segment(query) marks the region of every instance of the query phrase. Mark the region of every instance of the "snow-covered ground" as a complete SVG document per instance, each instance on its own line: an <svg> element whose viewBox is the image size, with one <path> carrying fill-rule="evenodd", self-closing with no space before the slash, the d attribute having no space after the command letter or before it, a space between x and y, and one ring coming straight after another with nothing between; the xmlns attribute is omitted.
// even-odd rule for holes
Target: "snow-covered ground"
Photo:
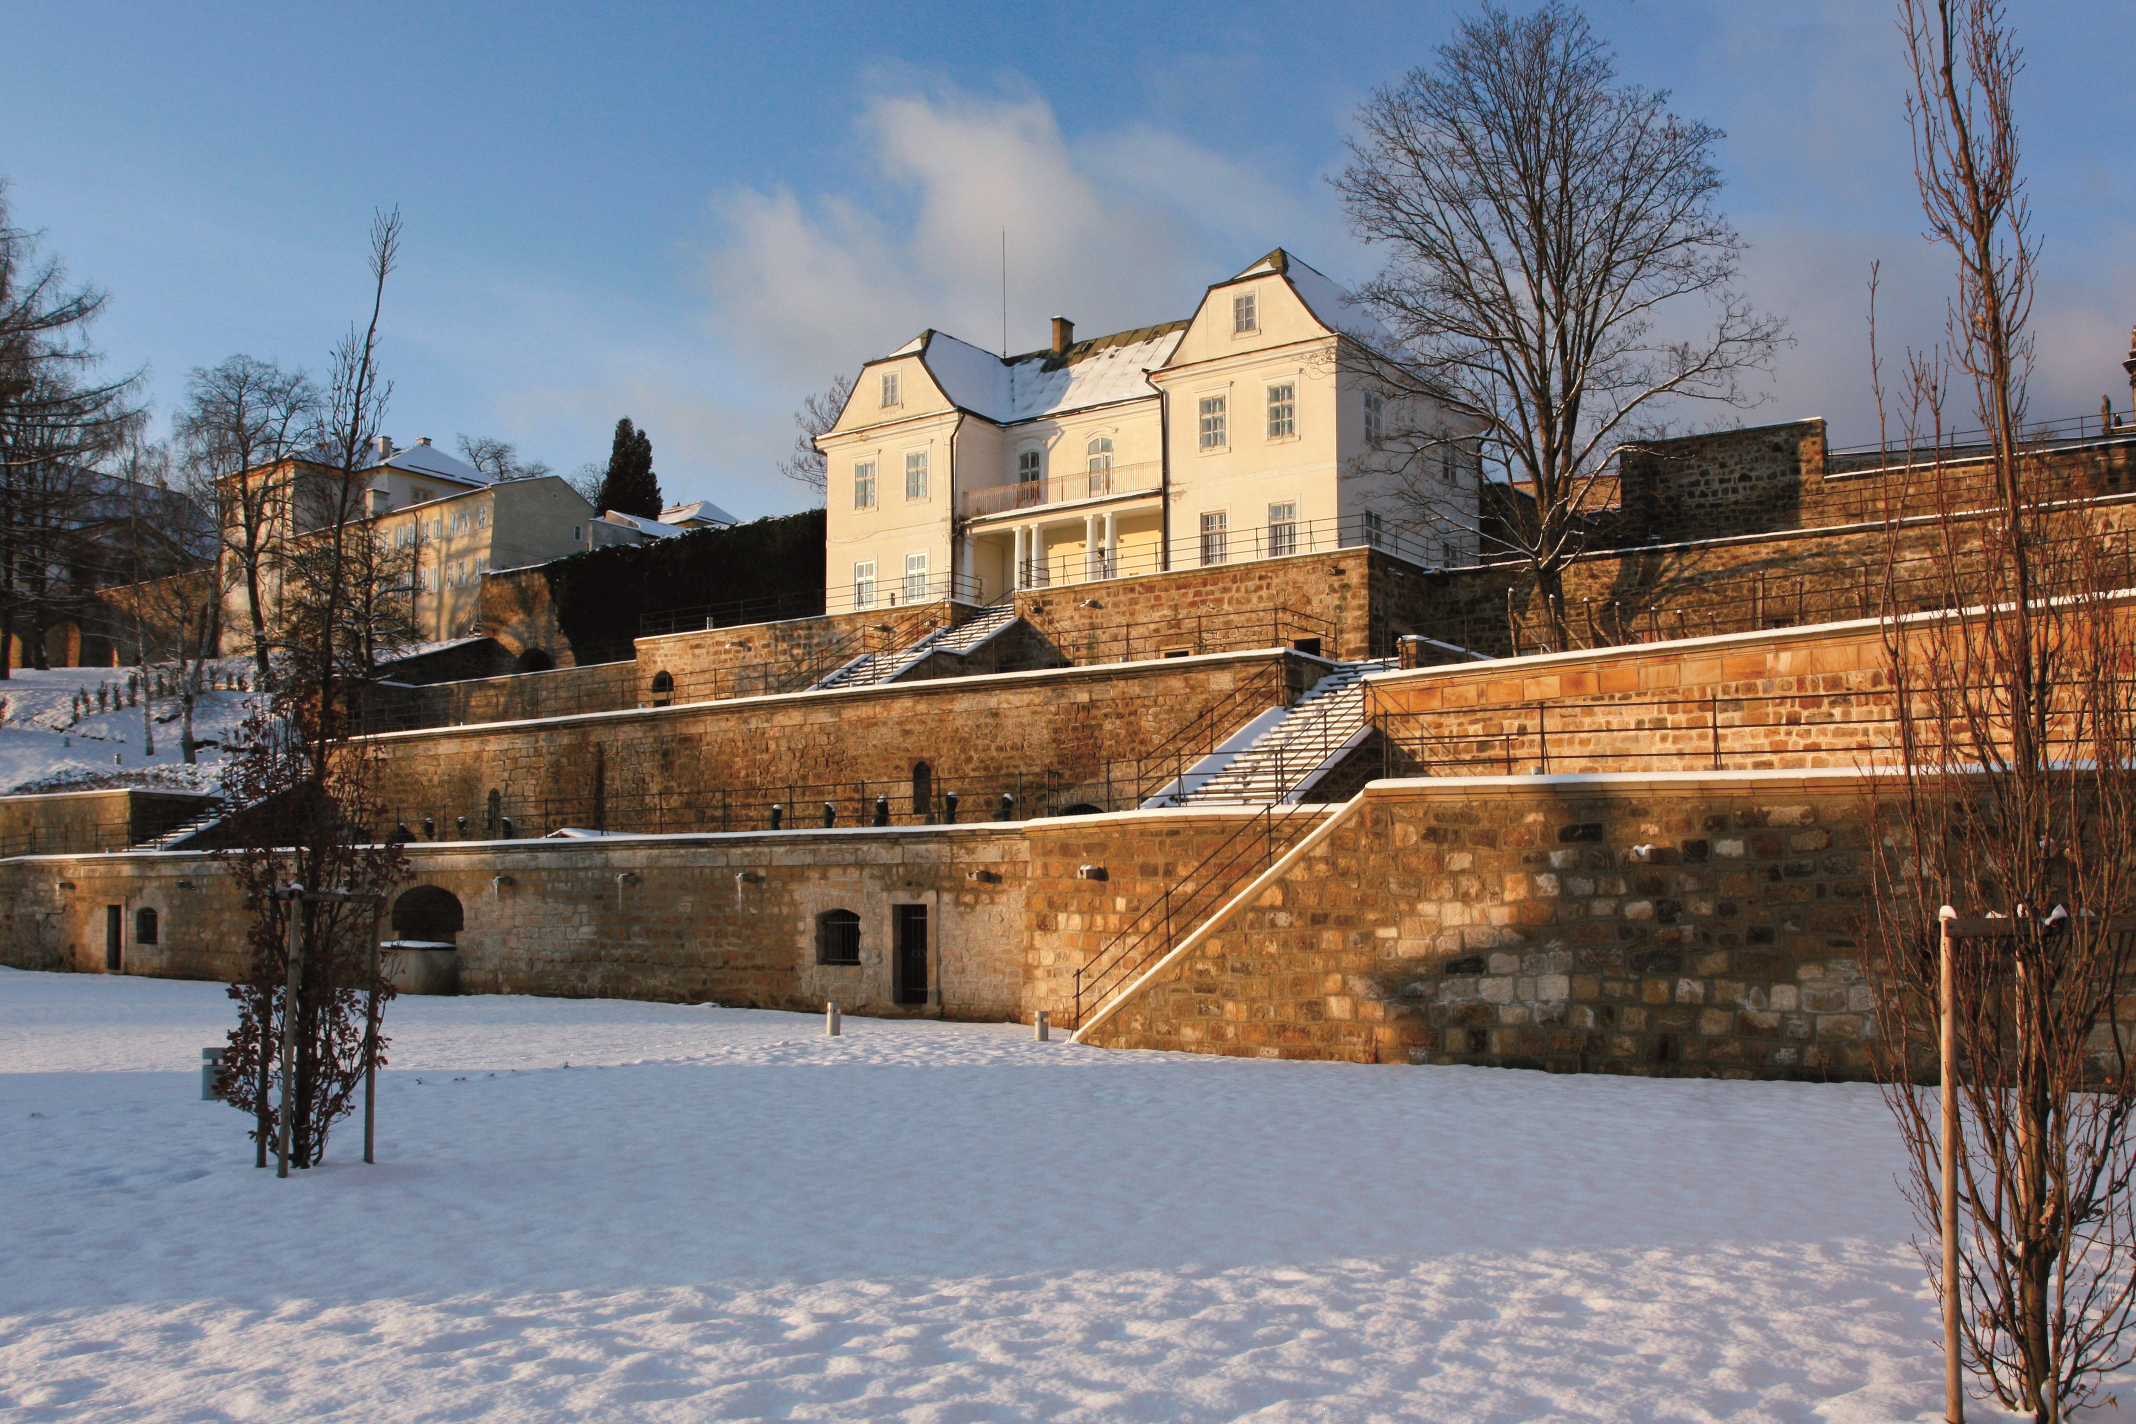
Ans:
<svg viewBox="0 0 2136 1424"><path fill-rule="evenodd" d="M1033 1043L1026 1028L853 1020L835 1041L809 1016L703 1007L498 997L400 1000L391 1007L394 1065L381 1081L379 1166L361 1165L359 1124L343 1124L326 1166L283 1183L256 1170L236 1112L198 1099L198 1049L218 1041L230 1007L215 984L0 972L0 1420L631 1420L1885 1421L1940 1419L1939 1333L1894 1186L1893 1130L1874 1089L1243 1061Z"/></svg>
<svg viewBox="0 0 2136 1424"><path fill-rule="evenodd" d="M154 725L155 756L145 755L141 707L122 705L130 668L15 669L0 685L0 794L35 789L61 789L85 783L215 791L220 769L218 749L203 748L193 766L184 765L179 742L176 699L155 698L154 716L172 718ZM255 694L231 690L205 691L196 704L195 737L220 743L249 715ZM242 674L249 682L252 664L244 658L216 660L216 681L227 685ZM86 693L90 710L78 716L75 694ZM106 710L97 711L94 704L100 685L108 696Z"/></svg>

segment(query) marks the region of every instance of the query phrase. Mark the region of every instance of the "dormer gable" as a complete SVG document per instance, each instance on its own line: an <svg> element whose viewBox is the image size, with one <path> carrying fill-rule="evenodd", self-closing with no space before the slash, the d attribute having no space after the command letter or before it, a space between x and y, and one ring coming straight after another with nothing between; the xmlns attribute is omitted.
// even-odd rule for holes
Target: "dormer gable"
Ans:
<svg viewBox="0 0 2136 1424"><path fill-rule="evenodd" d="M1337 282L1278 247L1232 277L1209 287L1167 367L1173 368L1336 335L1346 335L1378 344L1387 338L1383 329Z"/></svg>

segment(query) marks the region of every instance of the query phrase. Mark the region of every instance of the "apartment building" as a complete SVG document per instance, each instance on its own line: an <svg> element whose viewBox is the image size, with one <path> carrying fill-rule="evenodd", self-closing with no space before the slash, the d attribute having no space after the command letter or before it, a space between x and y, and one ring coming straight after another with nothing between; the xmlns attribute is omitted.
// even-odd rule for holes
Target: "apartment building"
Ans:
<svg viewBox="0 0 2136 1424"><path fill-rule="evenodd" d="M1023 589L1372 544L1431 567L1474 558L1473 538L1448 531L1473 524L1477 487L1471 460L1446 461L1444 528L1397 502L1378 430L1429 423L1397 409L1341 359L1343 344L1377 334L1371 318L1332 280L1280 249L1206 290L1192 317L1078 341L1068 320L1056 318L1049 348L1006 358L932 329L864 367L837 424L817 441L829 464L826 607L834 611L950 597L984 605Z"/></svg>

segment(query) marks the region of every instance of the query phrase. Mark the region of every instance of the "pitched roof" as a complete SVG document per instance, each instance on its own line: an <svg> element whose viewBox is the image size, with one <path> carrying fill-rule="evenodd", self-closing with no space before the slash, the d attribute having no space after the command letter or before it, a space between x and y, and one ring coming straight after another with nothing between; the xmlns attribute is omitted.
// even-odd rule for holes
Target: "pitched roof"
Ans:
<svg viewBox="0 0 2136 1424"><path fill-rule="evenodd" d="M1003 425L1154 394L1144 375L1166 363L1189 323L1177 321L1074 342L1063 353L1048 349L1002 358L938 331L927 331L901 351L917 348L923 363L952 403Z"/></svg>
<svg viewBox="0 0 2136 1424"><path fill-rule="evenodd" d="M472 486L486 486L494 483L491 477L460 460L431 445L420 443L400 450L382 460L374 459L368 469L391 468L410 474L453 481Z"/></svg>
<svg viewBox="0 0 2136 1424"><path fill-rule="evenodd" d="M660 522L677 527L694 522L731 526L737 522L733 516L709 501L700 500L690 503L664 507L658 517Z"/></svg>

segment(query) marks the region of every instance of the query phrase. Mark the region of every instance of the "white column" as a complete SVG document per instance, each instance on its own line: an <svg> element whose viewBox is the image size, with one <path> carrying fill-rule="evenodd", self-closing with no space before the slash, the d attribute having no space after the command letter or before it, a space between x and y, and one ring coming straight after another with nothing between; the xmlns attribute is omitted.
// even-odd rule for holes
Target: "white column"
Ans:
<svg viewBox="0 0 2136 1424"><path fill-rule="evenodd" d="M1100 526L1099 517L1094 513L1085 515L1085 581L1092 581L1102 576L1102 553L1098 542Z"/></svg>
<svg viewBox="0 0 2136 1424"><path fill-rule="evenodd" d="M1111 578L1118 576L1117 559L1118 542L1117 535L1117 512L1108 510L1104 517L1104 548L1102 570L1102 577Z"/></svg>
<svg viewBox="0 0 2136 1424"><path fill-rule="evenodd" d="M967 531L959 536L958 563L959 574L958 587L950 591L950 597L960 599L976 599L978 594L974 580L974 546L977 539Z"/></svg>
<svg viewBox="0 0 2136 1424"><path fill-rule="evenodd" d="M1009 584L1012 589L1019 590L1025 588L1027 548L1025 526L1018 525L1012 527L1013 550Z"/></svg>

